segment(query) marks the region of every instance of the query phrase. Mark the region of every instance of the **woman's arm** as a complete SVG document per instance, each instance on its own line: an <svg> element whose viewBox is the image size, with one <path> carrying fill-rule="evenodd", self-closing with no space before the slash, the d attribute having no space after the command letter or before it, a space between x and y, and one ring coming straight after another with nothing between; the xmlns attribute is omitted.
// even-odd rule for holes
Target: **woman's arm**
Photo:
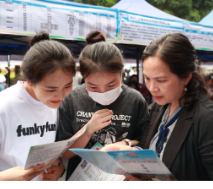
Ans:
<svg viewBox="0 0 213 189"><path fill-rule="evenodd" d="M21 167L17 167L11 168L7 170L0 172L0 181L29 181L33 179L35 177L42 173L42 171L38 171L45 166L43 165L45 164L40 164L42 165L38 165L26 170L23 170L25 169Z"/></svg>
<svg viewBox="0 0 213 189"><path fill-rule="evenodd" d="M77 136L79 134L87 127L87 128L84 134L75 141L71 148L85 148L94 132L95 132L111 124L111 114L113 114L112 110L104 109L96 112L94 114L89 122L71 138L73 138ZM64 152L63 157L67 159L69 159L75 156L75 154L69 150L68 150Z"/></svg>
<svg viewBox="0 0 213 189"><path fill-rule="evenodd" d="M213 118L212 116L213 112L211 111L210 110L207 114L200 119L198 129L199 136L197 140L198 140L198 151L200 155L202 163L208 173L212 181L213 179L213 126L212 128Z"/></svg>

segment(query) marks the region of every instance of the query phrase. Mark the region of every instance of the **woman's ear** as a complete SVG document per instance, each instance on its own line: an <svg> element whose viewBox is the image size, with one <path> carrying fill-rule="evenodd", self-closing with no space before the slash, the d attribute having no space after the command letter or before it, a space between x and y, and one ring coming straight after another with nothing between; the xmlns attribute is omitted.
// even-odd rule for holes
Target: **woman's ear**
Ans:
<svg viewBox="0 0 213 189"><path fill-rule="evenodd" d="M28 85L31 87L33 86L33 83L31 81L27 80Z"/></svg>
<svg viewBox="0 0 213 189"><path fill-rule="evenodd" d="M192 77L192 73L190 73L186 78L185 77L183 81L185 86L188 84Z"/></svg>

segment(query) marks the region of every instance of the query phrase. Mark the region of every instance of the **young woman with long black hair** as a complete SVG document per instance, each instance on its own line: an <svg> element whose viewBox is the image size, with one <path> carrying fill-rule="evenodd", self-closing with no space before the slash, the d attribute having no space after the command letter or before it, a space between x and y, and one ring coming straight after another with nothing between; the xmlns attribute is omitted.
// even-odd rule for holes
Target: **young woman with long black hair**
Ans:
<svg viewBox="0 0 213 189"><path fill-rule="evenodd" d="M72 89L72 79L75 72L75 62L68 48L57 41L51 40L48 33L42 32L32 38L29 51L25 54L21 68L23 76L22 77L23 82L20 81L15 85L0 93L0 180L58 180L64 169L61 158L58 159L51 168L47 170L49 173L42 173L39 171L43 165L36 166L27 170L24 170L25 162L31 146L55 142L56 133L57 109L60 105L64 97L70 93Z"/></svg>

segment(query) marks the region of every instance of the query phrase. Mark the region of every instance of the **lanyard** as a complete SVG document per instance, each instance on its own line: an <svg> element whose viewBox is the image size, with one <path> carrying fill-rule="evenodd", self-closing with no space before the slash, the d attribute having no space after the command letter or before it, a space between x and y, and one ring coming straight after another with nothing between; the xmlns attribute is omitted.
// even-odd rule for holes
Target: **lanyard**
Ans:
<svg viewBox="0 0 213 189"><path fill-rule="evenodd" d="M159 156L163 148L163 144L167 137L169 131L168 127L172 125L176 120L179 116L182 111L183 108L181 108L172 118L169 122L166 123L161 125L160 127L160 131L156 145L156 151L158 155Z"/></svg>

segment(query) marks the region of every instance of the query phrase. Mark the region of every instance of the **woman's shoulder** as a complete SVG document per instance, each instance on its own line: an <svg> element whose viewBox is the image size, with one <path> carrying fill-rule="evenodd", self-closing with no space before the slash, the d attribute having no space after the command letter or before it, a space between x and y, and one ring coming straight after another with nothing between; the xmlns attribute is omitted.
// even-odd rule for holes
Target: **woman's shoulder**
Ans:
<svg viewBox="0 0 213 189"><path fill-rule="evenodd" d="M8 88L1 92L0 93L0 111L5 110L10 110L10 108L14 107L14 105L19 101L17 100L21 98L21 89L22 91L20 84L16 84Z"/></svg>
<svg viewBox="0 0 213 189"><path fill-rule="evenodd" d="M212 117L212 121L213 119L213 103L206 95L202 94L200 94L198 102L196 106L195 116L194 117L198 119L209 115L210 116Z"/></svg>

